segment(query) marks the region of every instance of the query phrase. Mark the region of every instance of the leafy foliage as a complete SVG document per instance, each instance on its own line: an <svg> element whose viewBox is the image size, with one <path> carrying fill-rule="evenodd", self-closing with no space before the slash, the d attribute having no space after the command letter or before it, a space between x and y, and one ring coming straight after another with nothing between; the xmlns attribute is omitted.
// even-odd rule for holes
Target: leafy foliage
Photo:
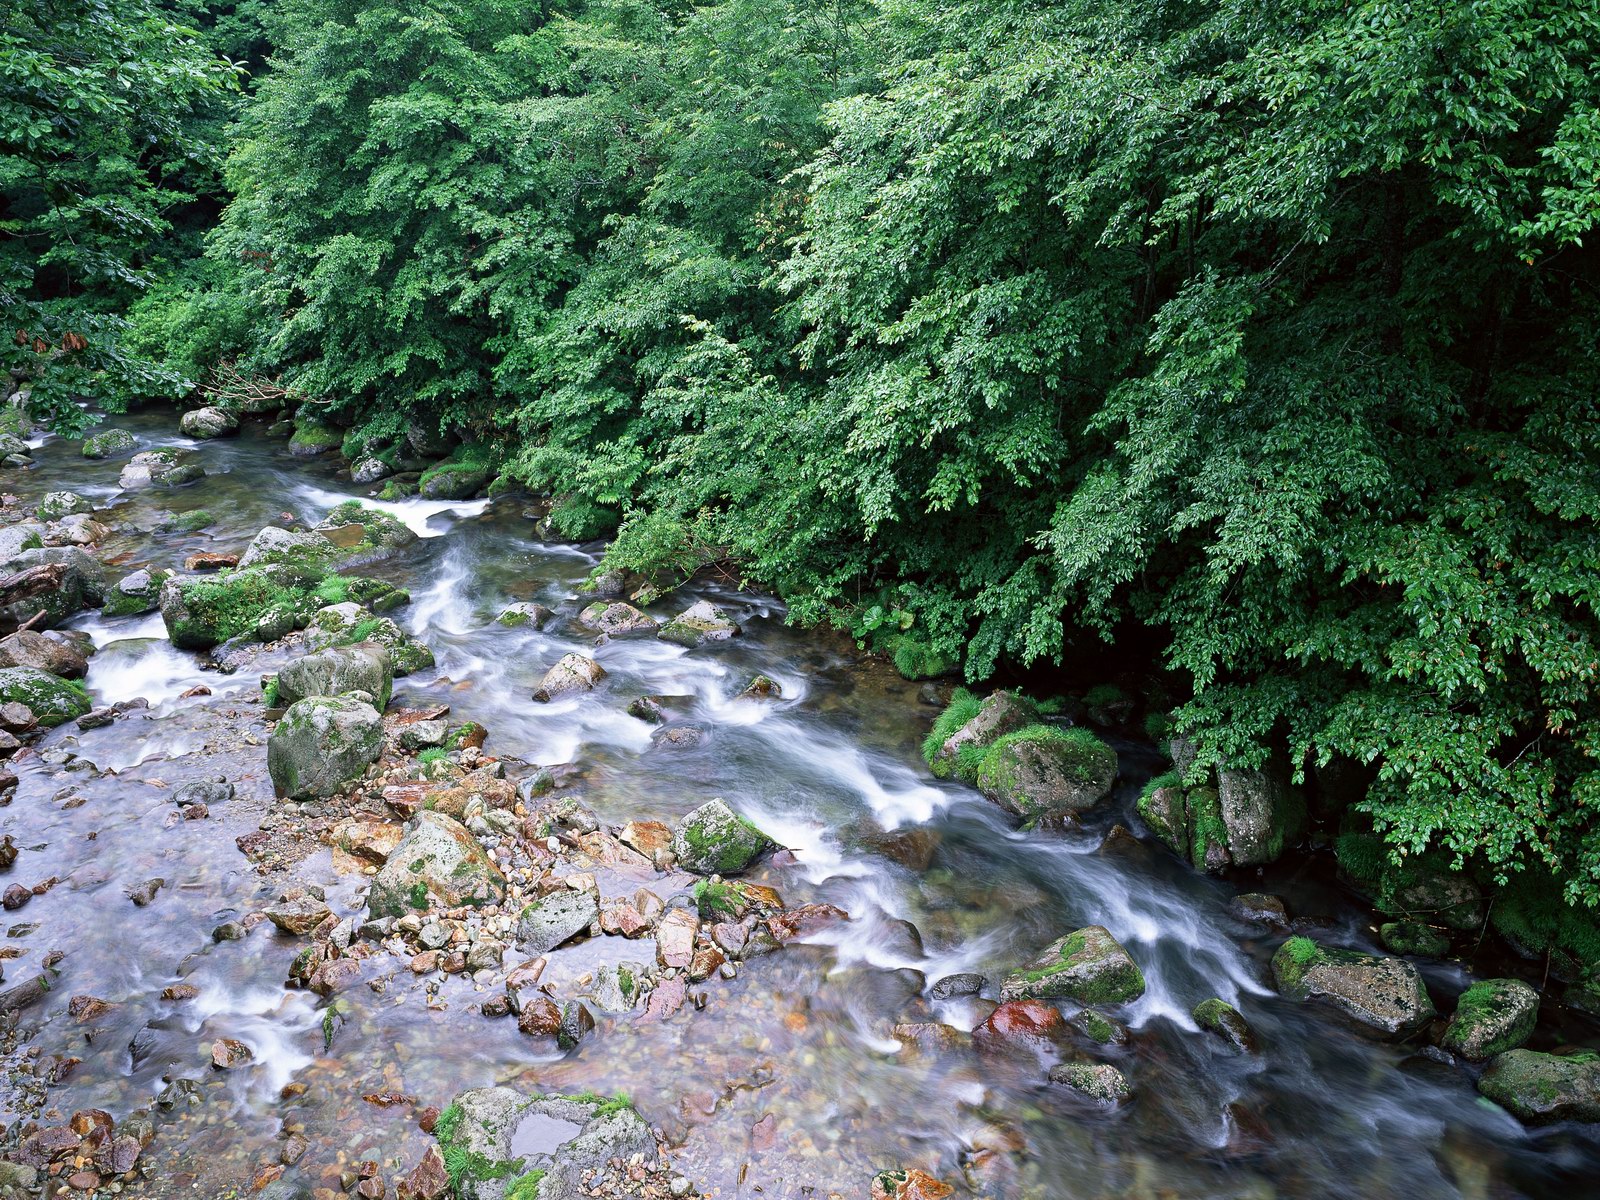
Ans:
<svg viewBox="0 0 1600 1200"><path fill-rule="evenodd" d="M242 118L226 177L235 197L197 274L195 321L152 302L142 327L192 374L207 350L184 333L213 322L216 356L242 355L359 422L422 421L489 448L512 479L559 499L551 520L573 538L618 531L612 564L677 576L717 560L780 592L797 621L836 620L917 675L959 662L973 680L1010 665L1065 662L1097 639L1158 642L1200 763L1250 765L1285 747L1301 773L1352 758L1376 777L1361 806L1393 853L1557 880L1568 902L1600 902L1599 648L1600 433L1596 254L1600 14L1587 0L1174 5L1163 0L844 0L651 6L632 0L533 2L289 0L262 17L275 51Z"/></svg>

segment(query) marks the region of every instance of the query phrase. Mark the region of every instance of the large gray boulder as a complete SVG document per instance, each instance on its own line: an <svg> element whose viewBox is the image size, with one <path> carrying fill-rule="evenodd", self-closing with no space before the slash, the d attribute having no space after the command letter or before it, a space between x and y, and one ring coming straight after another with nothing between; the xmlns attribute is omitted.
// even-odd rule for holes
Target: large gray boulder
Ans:
<svg viewBox="0 0 1600 1200"><path fill-rule="evenodd" d="M164 583L175 574L171 570L142 568L126 575L107 591L103 611L109 617L136 615L154 611L158 608L161 589Z"/></svg>
<svg viewBox="0 0 1600 1200"><path fill-rule="evenodd" d="M565 695L592 690L607 673L597 662L582 655L573 653L566 655L547 671L533 695L533 699L540 702L546 702Z"/></svg>
<svg viewBox="0 0 1600 1200"><path fill-rule="evenodd" d="M1505 1108L1526 1124L1542 1124L1568 1120L1600 1123L1600 1055L1590 1050L1566 1056L1519 1049L1499 1054L1480 1078L1477 1086L1481 1094Z"/></svg>
<svg viewBox="0 0 1600 1200"><path fill-rule="evenodd" d="M586 607L577 618L579 624L609 636L621 636L634 633L654 632L660 629L660 623L634 606L623 601L600 601Z"/></svg>
<svg viewBox="0 0 1600 1200"><path fill-rule="evenodd" d="M366 702L347 696L320 695L298 700L288 708L269 737L267 762L272 781L280 793L294 799L329 798L363 775L367 767L379 758L382 742L382 722L378 711Z"/></svg>
<svg viewBox="0 0 1600 1200"><path fill-rule="evenodd" d="M691 648L707 643L726 640L739 635L739 628L723 611L706 599L695 603L662 627L658 635L660 639Z"/></svg>
<svg viewBox="0 0 1600 1200"><path fill-rule="evenodd" d="M81 450L83 457L94 460L104 459L118 454L130 452L138 446L138 440L131 432L114 427L97 432L84 440Z"/></svg>
<svg viewBox="0 0 1600 1200"><path fill-rule="evenodd" d="M1441 1048L1472 1061L1482 1061L1520 1047L1531 1035L1536 1025L1539 1007L1539 995L1529 984L1517 979L1491 979L1475 982L1459 998L1455 1012L1440 1038Z"/></svg>
<svg viewBox="0 0 1600 1200"><path fill-rule="evenodd" d="M476 1089L459 1094L434 1129L446 1156L465 1163L457 1188L458 1200L506 1200L510 1196L537 1196L539 1200L579 1200L590 1195L597 1185L594 1177L616 1159L628 1165L636 1156L648 1164L656 1161L657 1147L650 1128L626 1101L587 1096L579 1099L560 1096L529 1097L506 1087ZM517 1191L519 1183L532 1177L538 1180L534 1188Z"/></svg>
<svg viewBox="0 0 1600 1200"><path fill-rule="evenodd" d="M693 810L683 818L673 836L671 847L681 868L702 875L731 875L743 870L761 854L775 845L769 837L751 823L732 811L721 799L714 799Z"/></svg>
<svg viewBox="0 0 1600 1200"><path fill-rule="evenodd" d="M1008 811L1024 818L1069 814L1091 808L1110 795L1117 772L1117 754L1086 729L1063 730L1041 725L1000 738L984 759L975 783L981 793Z"/></svg>
<svg viewBox="0 0 1600 1200"><path fill-rule="evenodd" d="M1272 959L1272 969L1280 993L1297 1001L1315 1000L1338 1010L1365 1029L1385 1037L1401 1037L1416 1031L1431 1021L1436 1011L1419 972L1413 964L1402 958L1387 957L1322 946L1306 937L1294 937L1283 943Z"/></svg>
<svg viewBox="0 0 1600 1200"><path fill-rule="evenodd" d="M552 893L525 907L519 916L517 930L518 948L529 955L543 955L587 930L598 917L598 903L595 894L588 891L566 890Z"/></svg>
<svg viewBox="0 0 1600 1200"><path fill-rule="evenodd" d="M1035 959L1011 975L1002 986L1002 1001L1069 998L1087 1005L1124 1003L1137 998L1145 992L1145 980L1138 966L1103 926L1090 926L1075 931L1051 944Z"/></svg>
<svg viewBox="0 0 1600 1200"><path fill-rule="evenodd" d="M461 823L441 813L426 810L419 813L408 826L400 843L389 854L385 864L374 878L367 901L372 917L400 916L417 908L426 908L430 894L448 908L499 903L505 895L505 878L488 858L474 836Z"/></svg>
<svg viewBox="0 0 1600 1200"><path fill-rule="evenodd" d="M348 501L332 510L316 527L316 531L338 550L340 565L345 568L360 567L392 557L418 540L418 535L402 522L385 511L366 506L357 501Z"/></svg>
<svg viewBox="0 0 1600 1200"><path fill-rule="evenodd" d="M305 656L286 665L277 675L277 691L280 704L289 705L310 697L341 695L352 692L363 692L376 699L380 710L387 706L392 690L393 670L388 650L372 641L327 649Z"/></svg>
<svg viewBox="0 0 1600 1200"><path fill-rule="evenodd" d="M185 412L180 419L180 430L185 436L198 439L212 439L230 435L238 432L239 424L237 416L226 409L213 406L207 406Z"/></svg>

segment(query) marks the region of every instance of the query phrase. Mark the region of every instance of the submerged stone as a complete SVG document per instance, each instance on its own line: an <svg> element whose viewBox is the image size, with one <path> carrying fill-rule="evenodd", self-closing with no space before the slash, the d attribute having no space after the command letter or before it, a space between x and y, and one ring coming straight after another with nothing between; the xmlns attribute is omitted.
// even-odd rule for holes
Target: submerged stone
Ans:
<svg viewBox="0 0 1600 1200"><path fill-rule="evenodd" d="M1067 1088L1084 1099L1111 1106L1123 1103L1131 1098L1131 1088L1124 1074L1113 1065L1102 1063L1069 1062L1055 1065L1048 1072L1049 1081Z"/></svg>
<svg viewBox="0 0 1600 1200"><path fill-rule="evenodd" d="M1255 1053L1258 1048L1257 1040L1253 1031L1244 1017L1234 1006L1216 997L1202 1002L1193 1009L1192 1016L1200 1027L1223 1041L1235 1050L1242 1053Z"/></svg>

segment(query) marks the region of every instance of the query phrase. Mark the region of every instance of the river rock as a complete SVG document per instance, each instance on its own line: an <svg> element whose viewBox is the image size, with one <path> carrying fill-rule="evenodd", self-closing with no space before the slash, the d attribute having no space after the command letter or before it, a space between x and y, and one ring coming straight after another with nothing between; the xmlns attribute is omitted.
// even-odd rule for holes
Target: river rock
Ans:
<svg viewBox="0 0 1600 1200"><path fill-rule="evenodd" d="M26 550L43 548L43 537L47 531L45 525L32 521L22 521L0 528L0 561L7 561Z"/></svg>
<svg viewBox="0 0 1600 1200"><path fill-rule="evenodd" d="M62 678L33 667L16 666L0 668L0 704L19 704L25 706L39 725L49 728L80 717L90 710L92 704L85 693Z"/></svg>
<svg viewBox="0 0 1600 1200"><path fill-rule="evenodd" d="M610 636L621 636L634 633L655 632L661 628L660 623L632 605L622 601L597 602L586 607L577 618L579 624Z"/></svg>
<svg viewBox="0 0 1600 1200"><path fill-rule="evenodd" d="M1089 926L1071 933L1052 944L1034 960L1007 979L1001 990L1002 1000L1071 998L1083 1004L1117 1004L1137 999L1146 989L1141 971L1124 949L1103 926Z"/></svg>
<svg viewBox="0 0 1600 1200"><path fill-rule="evenodd" d="M430 648L407 633L390 617L374 615L360 605L349 601L335 605L323 607L313 614L305 632L305 644L309 650L317 651L358 642L370 642L381 646L388 652L393 675L399 677L433 666L436 660Z"/></svg>
<svg viewBox="0 0 1600 1200"><path fill-rule="evenodd" d="M473 1089L458 1095L434 1128L448 1161L454 1149L466 1165L457 1185L457 1200L523 1200L524 1195L542 1200L577 1200L590 1196L594 1187L592 1178L615 1159L655 1164L658 1149L649 1127L626 1101L591 1097L578 1099L559 1096L529 1097L507 1087ZM523 1193L515 1190L520 1179L539 1172L536 1190Z"/></svg>
<svg viewBox="0 0 1600 1200"><path fill-rule="evenodd" d="M46 494L36 508L36 516L40 521L54 522L75 514L87 514L93 511L92 503L80 495L69 491L59 491Z"/></svg>
<svg viewBox="0 0 1600 1200"><path fill-rule="evenodd" d="M683 818L674 834L671 847L681 868L702 875L731 875L743 870L761 854L776 844L755 826L734 812L719 798L698 807Z"/></svg>
<svg viewBox="0 0 1600 1200"><path fill-rule="evenodd" d="M1475 931L1482 927L1484 916L1484 898L1477 884L1465 874L1416 867L1400 871L1398 883L1384 899L1384 910L1396 915L1409 916L1420 922L1440 923L1459 931Z"/></svg>
<svg viewBox="0 0 1600 1200"><path fill-rule="evenodd" d="M1110 795L1117 771L1117 754L1087 730L1064 730L1039 726L1000 738L983 761L975 783L982 794L1011 813L1026 818L1076 812L1091 808Z"/></svg>
<svg viewBox="0 0 1600 1200"><path fill-rule="evenodd" d="M340 448L344 437L337 428L303 408L295 416L294 431L287 446L292 456L304 458L316 457Z"/></svg>
<svg viewBox="0 0 1600 1200"><path fill-rule="evenodd" d="M86 438L82 445L81 452L84 458L99 460L135 450L139 441L130 431L114 428L100 431Z"/></svg>
<svg viewBox="0 0 1600 1200"><path fill-rule="evenodd" d="M508 627L531 626L536 629L541 628L553 615L552 610L541 604L533 602L518 602L507 606L496 618L496 623Z"/></svg>
<svg viewBox="0 0 1600 1200"><path fill-rule="evenodd" d="M1524 981L1513 979L1491 979L1475 982L1459 998L1455 1012L1440 1038L1440 1048L1472 1061L1483 1061L1519 1047L1531 1036L1537 1021L1540 1000L1537 992Z"/></svg>
<svg viewBox="0 0 1600 1200"><path fill-rule="evenodd" d="M393 671L388 650L372 641L319 651L302 657L286 665L277 675L277 689L280 705L290 705L311 697L337 696L353 692L363 692L377 700L379 709L387 706L392 690Z"/></svg>
<svg viewBox="0 0 1600 1200"><path fill-rule="evenodd" d="M367 903L372 917L400 917L426 905L425 897L430 892L448 908L501 902L505 893L505 881L499 870L490 862L474 836L460 823L438 812L426 811L418 813L373 880Z"/></svg>
<svg viewBox="0 0 1600 1200"><path fill-rule="evenodd" d="M519 916L517 928L518 948L529 955L544 955L589 929L598 917L598 900L592 891L567 890L552 893L525 907Z"/></svg>
<svg viewBox="0 0 1600 1200"><path fill-rule="evenodd" d="M1123 1103L1131 1098L1131 1088L1124 1074L1113 1065L1102 1063L1068 1062L1052 1066L1047 1073L1050 1082L1063 1086L1082 1098L1102 1105L1113 1106Z"/></svg>
<svg viewBox="0 0 1600 1200"><path fill-rule="evenodd" d="M1000 1003L972 1033L975 1048L985 1053L1016 1053L1043 1054L1050 1053L1056 1044L1068 1035L1069 1028L1064 1017L1054 1006L1038 1000L1014 1000Z"/></svg>
<svg viewBox="0 0 1600 1200"><path fill-rule="evenodd" d="M941 1000L977 995L981 993L986 983L985 977L980 973L964 972L943 977L933 983L929 991L930 998Z"/></svg>
<svg viewBox="0 0 1600 1200"><path fill-rule="evenodd" d="M241 557L238 564L241 569L266 565L285 565L303 568L318 573L329 571L341 558L340 550L321 533L307 530L288 530L273 526L268 526L259 531Z"/></svg>
<svg viewBox="0 0 1600 1200"><path fill-rule="evenodd" d="M533 695L535 701L546 702L564 695L591 690L606 676L605 670L592 660L582 655L572 653L566 655L547 671Z"/></svg>
<svg viewBox="0 0 1600 1200"><path fill-rule="evenodd" d="M1259 1047L1253 1031L1244 1017L1235 1007L1220 999L1214 998L1200 1002L1193 1011L1192 1016L1200 1028L1212 1034L1237 1051L1243 1053L1255 1053Z"/></svg>
<svg viewBox="0 0 1600 1200"><path fill-rule="evenodd" d="M706 599L695 603L664 626L658 634L660 639L691 648L706 643L730 639L739 633L738 626L720 609Z"/></svg>
<svg viewBox="0 0 1600 1200"><path fill-rule="evenodd" d="M188 411L180 417L179 428L184 436L199 439L213 439L237 433L239 426L238 418L226 409L214 406L207 406Z"/></svg>
<svg viewBox="0 0 1600 1200"><path fill-rule="evenodd" d="M88 667L87 659L73 647L53 636L49 636L30 630L23 630L0 639L0 668L17 667L31 667L63 678L80 679L86 675Z"/></svg>
<svg viewBox="0 0 1600 1200"><path fill-rule="evenodd" d="M368 766L379 758L382 742L382 721L378 711L368 703L348 696L313 695L290 704L268 739L268 769L278 793L296 799L329 798L362 776Z"/></svg>
<svg viewBox="0 0 1600 1200"><path fill-rule="evenodd" d="M656 929L656 957L659 964L666 968L684 969L690 966L694 956L696 939L700 925L698 914L694 910L686 908L671 908L663 915Z"/></svg>
<svg viewBox="0 0 1600 1200"><path fill-rule="evenodd" d="M46 615L33 628L57 626L84 609L99 606L105 599L104 573L98 561L77 546L27 548L12 554L0 566L0 576L31 572L39 578L38 590L26 597L0 607L0 629L13 629L29 621L42 611Z"/></svg>
<svg viewBox="0 0 1600 1200"><path fill-rule="evenodd" d="M301 623L315 579L300 568L278 565L265 565L221 574L201 576L173 576L162 584L158 604L171 641L179 649L206 650L233 639L275 640Z"/></svg>
<svg viewBox="0 0 1600 1200"><path fill-rule="evenodd" d="M1280 993L1298 1001L1317 1000L1338 1009L1360 1025L1386 1037L1404 1036L1424 1026L1436 1013L1419 971L1405 959L1364 954L1359 952L1322 946L1308 938L1295 936L1284 943L1274 955L1271 965Z"/></svg>
<svg viewBox="0 0 1600 1200"><path fill-rule="evenodd" d="M1495 1057L1476 1085L1480 1093L1509 1111L1524 1123L1542 1124L1568 1120L1600 1123L1600 1055L1590 1050L1565 1056L1514 1048Z"/></svg>
<svg viewBox="0 0 1600 1200"><path fill-rule="evenodd" d="M170 447L135 453L122 470L119 477L119 487L125 491L147 487L176 487L196 481L206 475L203 466L182 452Z"/></svg>
<svg viewBox="0 0 1600 1200"><path fill-rule="evenodd" d="M1427 957L1441 957L1449 952L1451 945L1450 937L1441 931L1416 921L1384 922L1379 929L1379 939L1385 948L1397 955L1415 955Z"/></svg>
<svg viewBox="0 0 1600 1200"><path fill-rule="evenodd" d="M174 804L183 807L199 804L209 809L232 801L236 795L234 785L225 779L218 777L187 782L174 789L171 799Z"/></svg>

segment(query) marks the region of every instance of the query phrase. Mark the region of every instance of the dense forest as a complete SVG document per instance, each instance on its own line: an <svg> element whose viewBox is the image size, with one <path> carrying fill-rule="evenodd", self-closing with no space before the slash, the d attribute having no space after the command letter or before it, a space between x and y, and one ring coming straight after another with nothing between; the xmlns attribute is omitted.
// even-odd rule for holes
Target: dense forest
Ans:
<svg viewBox="0 0 1600 1200"><path fill-rule="evenodd" d="M0 284L6 368L28 383L33 418L71 429L97 408L280 388L373 453L419 425L510 487L553 497L552 523L570 539L611 538L610 565L680 576L713 559L784 598L797 621L840 623L914 677L962 671L968 680L1074 660L1104 643L1153 646L1203 770L1284 753L1302 780L1352 762L1366 771L1355 815L1402 856L1423 854L1576 906L1600 905L1600 250L1600 10L1589 0L1268 4L1155 0L715 0L424 0L385 6L350 0L11 0L0 23Z"/></svg>

